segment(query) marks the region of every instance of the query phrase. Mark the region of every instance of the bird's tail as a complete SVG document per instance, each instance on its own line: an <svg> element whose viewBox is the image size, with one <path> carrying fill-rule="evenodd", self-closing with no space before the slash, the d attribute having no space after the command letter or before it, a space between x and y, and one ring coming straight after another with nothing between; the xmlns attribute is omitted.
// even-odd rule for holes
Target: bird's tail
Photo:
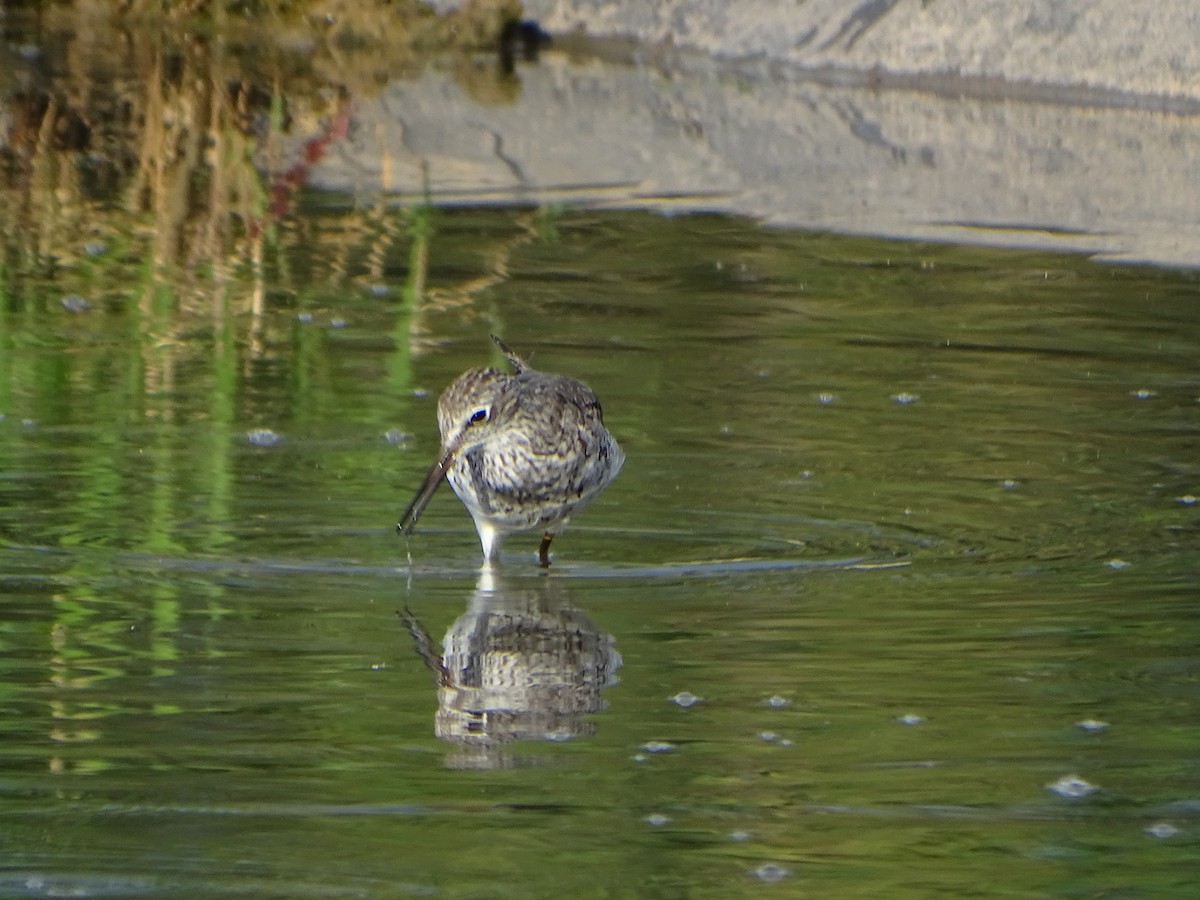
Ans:
<svg viewBox="0 0 1200 900"><path fill-rule="evenodd" d="M505 356L514 369L516 374L520 374L525 370L530 368L521 357L520 357L500 338L494 334L490 337Z"/></svg>

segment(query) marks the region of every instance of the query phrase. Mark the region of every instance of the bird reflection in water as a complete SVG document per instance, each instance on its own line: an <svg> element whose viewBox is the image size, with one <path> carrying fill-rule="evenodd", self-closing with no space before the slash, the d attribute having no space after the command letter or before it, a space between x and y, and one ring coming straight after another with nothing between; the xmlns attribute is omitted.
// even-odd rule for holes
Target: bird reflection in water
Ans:
<svg viewBox="0 0 1200 900"><path fill-rule="evenodd" d="M595 732L589 715L607 708L600 690L617 682L616 671L622 663L613 636L603 631L570 602L559 581L551 578L506 582L496 571L484 567L467 609L448 629L439 655L427 630L407 607L400 614L414 640L416 651L436 678L438 688L437 737L460 746L448 764L457 767L500 768L519 762L505 747L517 741L563 741Z"/></svg>

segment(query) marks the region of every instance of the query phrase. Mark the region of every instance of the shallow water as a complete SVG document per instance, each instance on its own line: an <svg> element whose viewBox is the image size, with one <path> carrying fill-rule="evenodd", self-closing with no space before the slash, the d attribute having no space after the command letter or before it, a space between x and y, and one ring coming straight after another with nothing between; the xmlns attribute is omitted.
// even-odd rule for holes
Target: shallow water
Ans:
<svg viewBox="0 0 1200 900"><path fill-rule="evenodd" d="M1072 257L864 240L772 230L724 218L550 211L531 234L512 210L441 210L429 248L425 302L413 306L408 251L347 263L334 248L350 209L311 197L309 234L266 268L263 314L248 312L253 283L232 280L227 303L161 309L115 294L71 312L56 281L11 282L0 319L0 594L2 896L514 896L1190 896L1200 857L1197 574L1200 290L1195 274L1097 265ZM498 577L480 580L478 542L463 507L443 489L407 542L392 527L436 450L434 407L439 389L464 368L496 359L486 333L498 332L540 367L589 381L629 459L619 480L556 541L548 575L535 567L536 536L511 538Z"/></svg>

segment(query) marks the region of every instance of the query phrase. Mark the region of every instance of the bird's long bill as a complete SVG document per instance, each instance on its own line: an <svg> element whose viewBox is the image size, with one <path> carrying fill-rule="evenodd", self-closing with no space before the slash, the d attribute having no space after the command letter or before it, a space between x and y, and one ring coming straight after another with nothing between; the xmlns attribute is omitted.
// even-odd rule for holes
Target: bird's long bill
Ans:
<svg viewBox="0 0 1200 900"><path fill-rule="evenodd" d="M431 468L417 493L397 523L397 529L406 534L412 534L418 519L440 485L445 478L449 468L454 460L453 453L447 453L436 461Z"/></svg>

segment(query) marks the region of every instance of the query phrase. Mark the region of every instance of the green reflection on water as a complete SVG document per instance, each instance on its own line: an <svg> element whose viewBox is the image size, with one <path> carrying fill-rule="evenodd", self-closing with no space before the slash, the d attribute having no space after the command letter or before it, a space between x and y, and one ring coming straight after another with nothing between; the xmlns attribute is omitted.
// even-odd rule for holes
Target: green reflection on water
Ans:
<svg viewBox="0 0 1200 900"><path fill-rule="evenodd" d="M338 243L358 213L311 197L304 235L276 245L280 255L191 297L167 278L168 302L142 307L143 286L98 285L90 310L66 311L54 278L11 280L0 317L1 596L0 719L10 871L149 878L150 883L294 893L300 884L387 894L397 884L452 895L736 896L766 891L764 864L788 870L780 890L818 895L966 893L987 884L1014 895L1105 892L1184 894L1195 861L1197 503L1199 291L1194 274L1098 266L1076 258L767 231L734 219L568 211L439 210L414 291L414 232L371 255ZM478 546L466 512L446 491L407 544L391 527L436 449L435 396L462 369L489 361L492 329L545 369L579 376L593 385L630 460L618 481L559 539L549 580L533 572L534 539L510 541L506 570L519 594L553 589L614 642L623 662L567 742L498 742L477 754L436 736L440 693L395 611L409 606L428 630L434 652L473 603ZM858 559L902 568L739 570L740 559L786 564ZM1073 801L1045 788L1073 773L1101 790ZM1157 839L1143 829L1164 821L1181 834ZM684 690L702 699L687 710L670 700ZM251 443L253 429L271 429L279 442ZM1111 725L1094 734L1075 725L1089 718ZM401 235L408 212L384 212Z"/></svg>

